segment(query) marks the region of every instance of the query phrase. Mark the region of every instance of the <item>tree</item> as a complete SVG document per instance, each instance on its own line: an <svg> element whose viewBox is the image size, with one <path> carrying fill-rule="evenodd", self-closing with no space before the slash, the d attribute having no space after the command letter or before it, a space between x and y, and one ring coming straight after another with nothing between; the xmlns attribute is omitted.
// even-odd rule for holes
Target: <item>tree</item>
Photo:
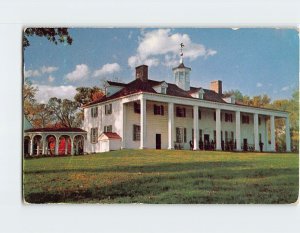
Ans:
<svg viewBox="0 0 300 233"><path fill-rule="evenodd" d="M225 91L223 95L224 95L225 99L227 97L229 97L233 95L235 96L236 100L241 101L243 100L243 94L238 90L228 90L230 91Z"/></svg>
<svg viewBox="0 0 300 233"><path fill-rule="evenodd" d="M24 113L28 120L31 121L33 120L35 113L35 107L36 101L35 96L36 92L37 94L38 88L34 87L30 81L26 80L25 80L23 88L23 101Z"/></svg>
<svg viewBox="0 0 300 233"><path fill-rule="evenodd" d="M103 97L104 95L103 91L98 87L95 86L91 88L89 87L80 87L76 88L77 93L76 94L74 98L80 105L84 105L97 99L99 99Z"/></svg>
<svg viewBox="0 0 300 233"><path fill-rule="evenodd" d="M47 104L35 104L34 109L34 114L35 112L34 118L32 121L34 127L39 128L44 128L49 126L54 120L53 116L53 112L49 109Z"/></svg>
<svg viewBox="0 0 300 233"><path fill-rule="evenodd" d="M73 101L66 99L61 100L61 99L54 97L49 99L48 103L48 107L49 109L53 114L57 123L64 127L79 127L81 123L81 121L77 119L77 115L78 111L79 103L75 101Z"/></svg>
<svg viewBox="0 0 300 233"><path fill-rule="evenodd" d="M66 43L70 45L72 44L73 40L71 36L70 36L67 28L27 28L24 30L23 41L23 47L24 49L30 45L28 38L30 36L34 36L45 37L50 41L55 44L62 43Z"/></svg>

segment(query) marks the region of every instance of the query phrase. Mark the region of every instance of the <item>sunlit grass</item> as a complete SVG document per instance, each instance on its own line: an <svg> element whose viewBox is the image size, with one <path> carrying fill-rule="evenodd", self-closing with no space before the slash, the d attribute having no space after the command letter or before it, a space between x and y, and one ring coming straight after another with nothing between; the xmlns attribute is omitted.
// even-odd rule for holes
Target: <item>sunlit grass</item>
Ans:
<svg viewBox="0 0 300 233"><path fill-rule="evenodd" d="M298 197L299 159L299 154L249 153L212 152L203 151L136 150L124 150L83 156L29 159L24 160L24 198L26 202L33 203L63 202L72 203L206 203L295 203Z"/></svg>

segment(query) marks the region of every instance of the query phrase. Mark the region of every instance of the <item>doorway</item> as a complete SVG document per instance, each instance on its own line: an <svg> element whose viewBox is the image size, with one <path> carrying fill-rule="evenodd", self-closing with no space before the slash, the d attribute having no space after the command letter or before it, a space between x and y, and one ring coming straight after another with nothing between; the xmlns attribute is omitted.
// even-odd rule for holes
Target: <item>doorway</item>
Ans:
<svg viewBox="0 0 300 233"><path fill-rule="evenodd" d="M245 137L243 140L243 149L244 151L248 151L248 145L247 140Z"/></svg>
<svg viewBox="0 0 300 233"><path fill-rule="evenodd" d="M204 148L205 150L209 150L210 149L210 145L208 144L210 144L209 139L209 134L204 134Z"/></svg>
<svg viewBox="0 0 300 233"><path fill-rule="evenodd" d="M156 134L156 149L161 149L161 134Z"/></svg>

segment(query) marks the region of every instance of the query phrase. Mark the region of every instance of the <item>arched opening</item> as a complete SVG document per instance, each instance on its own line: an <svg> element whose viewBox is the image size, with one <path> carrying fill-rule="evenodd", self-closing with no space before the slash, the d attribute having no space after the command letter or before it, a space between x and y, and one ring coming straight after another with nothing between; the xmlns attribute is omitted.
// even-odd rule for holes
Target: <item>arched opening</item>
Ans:
<svg viewBox="0 0 300 233"><path fill-rule="evenodd" d="M71 140L70 136L66 135L62 135L61 137L60 135L59 141L58 154L61 155L71 155Z"/></svg>
<svg viewBox="0 0 300 233"><path fill-rule="evenodd" d="M28 157L30 154L30 138L29 136L25 136L24 138L23 147L24 145L23 153L25 157Z"/></svg>
<svg viewBox="0 0 300 233"><path fill-rule="evenodd" d="M42 141L42 136L40 135L35 135L33 138L33 155L38 155L42 154L42 150L43 146Z"/></svg>
<svg viewBox="0 0 300 233"><path fill-rule="evenodd" d="M74 149L74 155L82 155L84 152L84 137L82 135L78 135L74 137L74 143L73 141Z"/></svg>
<svg viewBox="0 0 300 233"><path fill-rule="evenodd" d="M45 147L46 145L45 151L46 155L54 156L55 154L56 138L54 135L48 135L46 138L45 143L46 143Z"/></svg>

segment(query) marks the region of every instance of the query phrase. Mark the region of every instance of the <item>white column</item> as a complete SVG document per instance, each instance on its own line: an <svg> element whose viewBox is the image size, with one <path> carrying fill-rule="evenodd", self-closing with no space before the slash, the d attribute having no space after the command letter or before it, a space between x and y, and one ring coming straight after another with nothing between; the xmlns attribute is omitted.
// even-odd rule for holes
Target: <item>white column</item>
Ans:
<svg viewBox="0 0 300 233"><path fill-rule="evenodd" d="M274 153L275 149L275 119L274 115L271 115L270 118L270 122L271 126L270 124L271 139L271 151L273 151Z"/></svg>
<svg viewBox="0 0 300 233"><path fill-rule="evenodd" d="M56 136L55 147L55 155L58 155L59 143L59 136Z"/></svg>
<svg viewBox="0 0 300 233"><path fill-rule="evenodd" d="M237 151L241 151L241 140L240 125L240 111L236 111L235 117L236 119L236 149Z"/></svg>
<svg viewBox="0 0 300 233"><path fill-rule="evenodd" d="M168 103L168 149L174 149L174 104L172 103Z"/></svg>
<svg viewBox="0 0 300 233"><path fill-rule="evenodd" d="M71 148L71 155L74 155L74 140L71 136L70 138Z"/></svg>
<svg viewBox="0 0 300 233"><path fill-rule="evenodd" d="M289 117L286 117L285 122L286 126L285 130L286 136L286 152L291 152L291 143L290 132Z"/></svg>
<svg viewBox="0 0 300 233"><path fill-rule="evenodd" d="M194 140L193 144L194 148L192 149L196 150L199 150L199 123L198 110L198 106L193 106L193 112L194 120L193 118L194 123L193 121L194 135Z"/></svg>
<svg viewBox="0 0 300 233"><path fill-rule="evenodd" d="M220 109L216 109L216 150L220 150L222 149L221 146L221 111Z"/></svg>
<svg viewBox="0 0 300 233"><path fill-rule="evenodd" d="M32 157L33 153L33 141L34 135L30 140L30 149L29 153Z"/></svg>
<svg viewBox="0 0 300 233"><path fill-rule="evenodd" d="M38 141L37 144L37 157L39 155L39 151L40 149L39 145L40 141Z"/></svg>
<svg viewBox="0 0 300 233"><path fill-rule="evenodd" d="M126 103L122 104L123 118L122 127L123 125L122 136L122 149L125 149L126 147L126 124L127 120L126 116L127 116L126 108L126 104L124 104Z"/></svg>
<svg viewBox="0 0 300 233"><path fill-rule="evenodd" d="M45 149L46 139L43 135L42 140L42 154L45 155L46 154Z"/></svg>
<svg viewBox="0 0 300 233"><path fill-rule="evenodd" d="M68 138L65 138L65 155L69 154L68 153Z"/></svg>
<svg viewBox="0 0 300 233"><path fill-rule="evenodd" d="M146 144L146 133L147 135L146 128L146 100L147 99L143 98L141 99L140 100L140 130L141 128L140 135L140 149L144 149Z"/></svg>
<svg viewBox="0 0 300 233"><path fill-rule="evenodd" d="M258 114L256 113L254 113L254 139L255 151L259 151L260 150L259 145L259 138L258 123Z"/></svg>

